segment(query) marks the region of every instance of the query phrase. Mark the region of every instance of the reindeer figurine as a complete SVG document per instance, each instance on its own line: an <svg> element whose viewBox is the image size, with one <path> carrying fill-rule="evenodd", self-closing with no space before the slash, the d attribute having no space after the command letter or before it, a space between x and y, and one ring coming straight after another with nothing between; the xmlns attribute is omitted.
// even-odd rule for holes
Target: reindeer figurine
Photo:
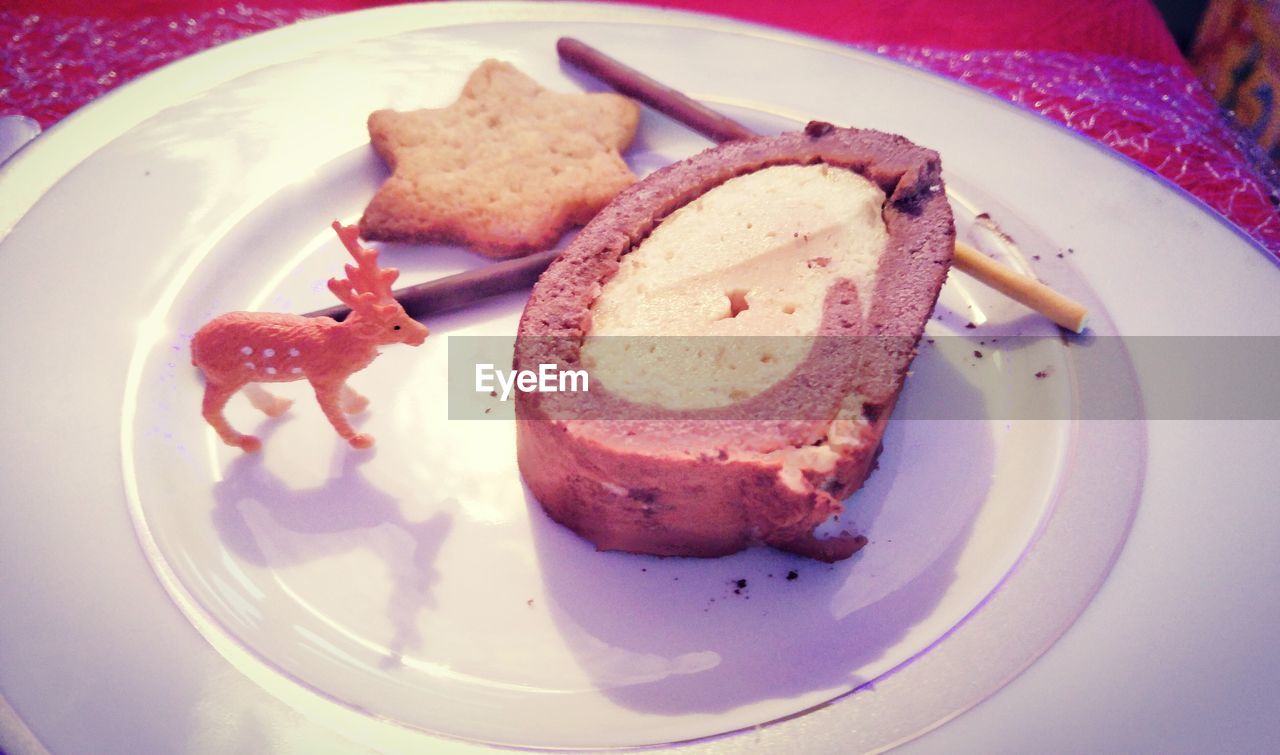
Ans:
<svg viewBox="0 0 1280 755"><path fill-rule="evenodd" d="M257 383L282 382L306 379L312 384L318 403L337 433L355 448L369 448L375 440L369 435L355 432L344 414L362 411L369 401L345 384L351 374L369 365L377 357L381 345L401 343L417 346L424 342L429 329L408 316L391 294L391 284L397 279L399 270L377 266L377 251L360 247L356 226L341 226L336 220L332 226L358 265L345 264L346 280L330 279L327 287L352 312L342 323L327 317L306 317L294 314L231 312L213 319L196 333L191 344L192 362L203 372L206 382L202 414L224 442L250 452L260 449L260 439L234 431L222 412L229 398L243 388L252 405L273 418L285 412L293 402L270 394Z"/></svg>

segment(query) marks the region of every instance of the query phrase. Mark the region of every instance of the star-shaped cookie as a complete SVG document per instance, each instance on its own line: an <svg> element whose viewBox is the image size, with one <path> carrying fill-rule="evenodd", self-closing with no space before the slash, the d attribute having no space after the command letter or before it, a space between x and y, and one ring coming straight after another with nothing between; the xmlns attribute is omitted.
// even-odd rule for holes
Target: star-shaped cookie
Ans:
<svg viewBox="0 0 1280 755"><path fill-rule="evenodd" d="M393 171L368 205L359 225L362 237L373 240L462 243L490 257L509 257L552 246L568 228L585 223L614 196L636 180L619 153L631 144L640 112L633 101L612 93L564 94L548 91L510 64L488 59L472 73L457 101L447 107L406 112L379 110L369 116L368 127L373 147Z"/></svg>

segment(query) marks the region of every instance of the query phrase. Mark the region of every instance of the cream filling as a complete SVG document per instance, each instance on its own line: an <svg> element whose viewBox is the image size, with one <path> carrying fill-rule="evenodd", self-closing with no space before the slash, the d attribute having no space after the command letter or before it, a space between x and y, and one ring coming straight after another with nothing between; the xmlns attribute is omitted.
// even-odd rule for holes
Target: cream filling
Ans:
<svg viewBox="0 0 1280 755"><path fill-rule="evenodd" d="M876 270L888 237L881 213L886 198L879 187L853 171L820 164L774 166L729 180L669 216L637 247L622 257L618 272L604 285L592 308L591 327L582 349L583 364L591 373L593 382L628 400L676 409L708 408L733 404L760 393L789 374L806 356L819 326L827 291L841 278L855 282L865 312L869 307Z"/></svg>

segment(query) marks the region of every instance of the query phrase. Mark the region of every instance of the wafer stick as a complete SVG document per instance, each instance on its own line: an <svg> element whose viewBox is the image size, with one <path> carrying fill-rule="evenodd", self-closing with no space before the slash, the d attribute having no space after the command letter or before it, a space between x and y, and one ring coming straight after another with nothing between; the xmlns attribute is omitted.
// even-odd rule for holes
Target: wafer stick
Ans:
<svg viewBox="0 0 1280 755"><path fill-rule="evenodd" d="M562 37L557 42L557 51L562 59L605 83L620 93L638 100L667 115L676 121L718 143L738 139L750 138L758 135L746 127L688 97L615 60L574 38Z"/></svg>
<svg viewBox="0 0 1280 755"><path fill-rule="evenodd" d="M714 141L722 142L757 136L750 129L708 109L685 95L658 82L576 39L565 37L558 40L557 49L562 59L613 88L646 104ZM956 267L994 289L1044 315L1057 324L1075 332L1081 332L1086 324L1086 310L1083 306L1032 278L1020 274L992 260L966 244L957 243L954 263Z"/></svg>
<svg viewBox="0 0 1280 755"><path fill-rule="evenodd" d="M1084 306L1029 277L1022 275L990 258L966 243L957 241L953 263L955 267L994 289L1043 315L1060 326L1077 333L1082 332L1087 324L1087 312Z"/></svg>
<svg viewBox="0 0 1280 755"><path fill-rule="evenodd" d="M416 319L465 307L481 299L530 287L558 255L560 251L554 249L516 259L489 264L477 269L395 290L393 294L408 315ZM308 317L324 316L341 321L351 312L346 306L337 306L308 313Z"/></svg>

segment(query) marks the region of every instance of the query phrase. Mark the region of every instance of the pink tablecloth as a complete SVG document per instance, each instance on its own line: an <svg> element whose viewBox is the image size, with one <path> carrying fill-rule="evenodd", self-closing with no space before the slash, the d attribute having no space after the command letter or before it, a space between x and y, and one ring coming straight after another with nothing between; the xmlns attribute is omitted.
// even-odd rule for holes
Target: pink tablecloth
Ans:
<svg viewBox="0 0 1280 755"><path fill-rule="evenodd" d="M1220 114L1216 104L1194 78L1148 0L1060 0L1052 2L1001 0L902 0L893 4L870 0L807 4L791 0L739 3L728 0L670 0L660 5L721 14L811 33L872 50L976 86L1049 117L1116 150L1188 190L1280 258L1280 179L1275 166ZM163 64L220 43L302 19L383 3L366 0L313 0L304 4L283 0L230 4L205 0L123 0L113 4L81 0L16 0L0 11L0 36L6 44L0 63L0 114L26 113L47 126L118 85Z"/></svg>

